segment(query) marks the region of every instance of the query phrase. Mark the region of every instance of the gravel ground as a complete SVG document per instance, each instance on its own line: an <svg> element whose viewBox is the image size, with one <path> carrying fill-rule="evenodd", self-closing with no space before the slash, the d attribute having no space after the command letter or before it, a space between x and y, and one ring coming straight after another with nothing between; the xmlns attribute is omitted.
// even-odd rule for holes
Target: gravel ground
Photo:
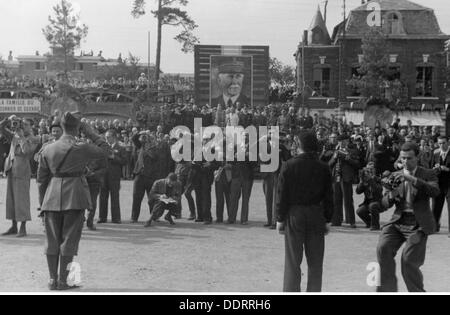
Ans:
<svg viewBox="0 0 450 315"><path fill-rule="evenodd" d="M144 229L142 225L127 224L131 214L132 192L132 182L123 182L121 199L123 225L101 225L96 232L84 231L79 257L75 258L82 268L82 292L279 292L282 288L284 257L284 238L273 231L263 228L265 221L265 208L261 182L255 183L251 203L249 226L236 226L218 225L206 226L193 223L183 219L173 228L165 222L158 223L152 228ZM366 265L376 260L375 251L379 233L360 228L354 231L344 227L333 229L327 239L324 272L324 292L375 292L366 283ZM43 253L44 238L42 225L33 213L33 220L28 227L29 236L24 239L9 237L0 237L0 292L45 292L48 278L46 263ZM445 233L430 237L426 262L423 269L427 291L436 292L450 292L450 240ZM10 223L4 220L6 182L3 178L0 182L0 231L6 231ZM33 180L31 196L34 209L37 204L37 189ZM147 207L143 203L142 222L149 217ZM389 220L390 212L382 216L382 221ZM406 291L400 276L400 290ZM448 222L446 210L443 222ZM442 230L449 231L446 224ZM358 196L356 204L362 202Z"/></svg>

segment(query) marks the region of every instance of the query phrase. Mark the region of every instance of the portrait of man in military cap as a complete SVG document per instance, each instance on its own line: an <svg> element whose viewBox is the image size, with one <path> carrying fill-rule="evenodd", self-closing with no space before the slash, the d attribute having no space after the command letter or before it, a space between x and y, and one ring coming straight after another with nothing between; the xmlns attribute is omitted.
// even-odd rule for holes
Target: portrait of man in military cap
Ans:
<svg viewBox="0 0 450 315"><path fill-rule="evenodd" d="M248 106L252 105L252 56L238 56L234 57L226 56L211 56L211 106L215 107L220 105L224 108L229 107Z"/></svg>

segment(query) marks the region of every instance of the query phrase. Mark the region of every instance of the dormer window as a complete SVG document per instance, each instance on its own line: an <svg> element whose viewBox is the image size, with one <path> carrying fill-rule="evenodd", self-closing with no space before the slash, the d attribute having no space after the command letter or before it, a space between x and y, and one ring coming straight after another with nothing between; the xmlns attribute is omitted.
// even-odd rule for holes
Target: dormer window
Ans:
<svg viewBox="0 0 450 315"><path fill-rule="evenodd" d="M400 34L404 34L403 25L401 16L399 12L391 12L393 13L388 13L386 20L386 24L385 26L388 34L398 35Z"/></svg>

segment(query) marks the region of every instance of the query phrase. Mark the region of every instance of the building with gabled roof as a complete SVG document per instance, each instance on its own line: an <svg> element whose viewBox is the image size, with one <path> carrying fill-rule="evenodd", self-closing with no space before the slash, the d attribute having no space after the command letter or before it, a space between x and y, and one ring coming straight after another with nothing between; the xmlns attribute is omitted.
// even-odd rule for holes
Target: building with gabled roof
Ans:
<svg viewBox="0 0 450 315"><path fill-rule="evenodd" d="M405 0L373 0L351 10L346 19L334 27L329 41L319 39L318 34L328 32L326 25L322 24L320 8L313 18L313 22L309 29L305 32L296 52L298 83L299 94L301 94L305 104L311 108L323 111L339 108L350 110L364 110L367 103L363 101L358 91L348 86L347 81L357 74L363 57L361 45L363 36L374 26L368 22L374 14L379 14L380 27L386 35L389 49L388 56L393 75L386 83L386 98L392 101L398 110L409 110L423 112L432 112L446 109L445 74L446 61L445 44L450 37L442 32L433 9ZM373 6L378 6L379 12L373 12Z"/></svg>

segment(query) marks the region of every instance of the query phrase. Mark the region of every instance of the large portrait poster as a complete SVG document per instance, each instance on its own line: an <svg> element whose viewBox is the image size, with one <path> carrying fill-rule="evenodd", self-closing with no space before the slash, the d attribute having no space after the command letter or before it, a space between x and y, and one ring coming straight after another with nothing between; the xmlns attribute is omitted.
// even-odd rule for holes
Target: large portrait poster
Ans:
<svg viewBox="0 0 450 315"><path fill-rule="evenodd" d="M214 55L210 57L211 70L210 83L210 105L215 108L220 104L222 108L231 107L253 106L253 56L220 56Z"/></svg>
<svg viewBox="0 0 450 315"><path fill-rule="evenodd" d="M195 99L196 105L203 106L208 105L213 108L217 107L220 104L225 107L233 106L236 107L246 105L253 108L262 108L268 105L270 80L269 75L269 57L270 55L268 46L235 46L213 45L197 45L195 48Z"/></svg>

